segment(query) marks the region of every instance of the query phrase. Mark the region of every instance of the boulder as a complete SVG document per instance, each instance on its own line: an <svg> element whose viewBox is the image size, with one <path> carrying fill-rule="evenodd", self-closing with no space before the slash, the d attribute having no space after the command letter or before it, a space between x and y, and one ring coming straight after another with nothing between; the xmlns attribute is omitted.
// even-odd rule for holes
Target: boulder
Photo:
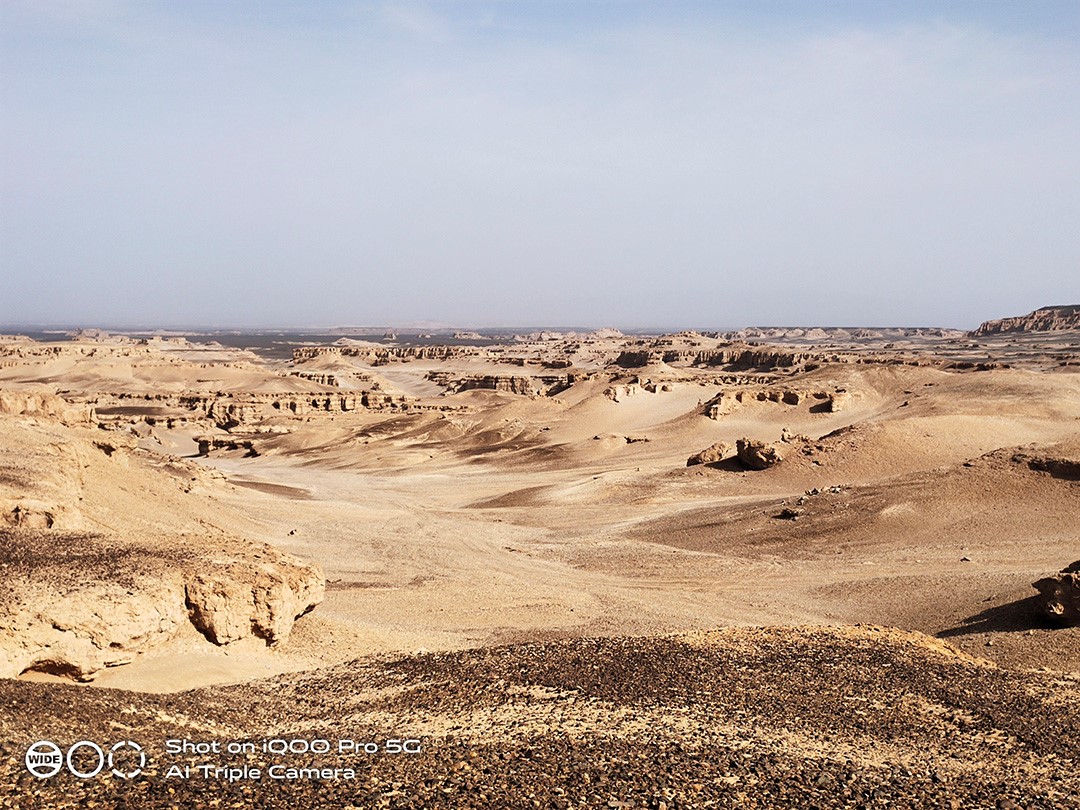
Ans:
<svg viewBox="0 0 1080 810"><path fill-rule="evenodd" d="M737 441L736 447L738 460L746 467L753 470L763 470L773 466L782 460L782 456L777 448L771 444L747 438L742 438Z"/></svg>
<svg viewBox="0 0 1080 810"><path fill-rule="evenodd" d="M324 592L324 579L318 567L291 560L283 559L254 565L244 562L225 564L197 574L186 584L185 595L191 623L212 641L221 646L253 635L272 645L287 641L295 620L309 611L323 600Z"/></svg>
<svg viewBox="0 0 1080 810"><path fill-rule="evenodd" d="M706 448L692 455L687 459L686 466L690 466L713 463L722 460L728 453L730 449L728 445L722 441L718 441Z"/></svg>
<svg viewBox="0 0 1080 810"><path fill-rule="evenodd" d="M1041 579L1032 584L1039 592L1039 602L1042 613L1054 623L1064 625L1080 625L1080 561L1076 561L1054 576Z"/></svg>

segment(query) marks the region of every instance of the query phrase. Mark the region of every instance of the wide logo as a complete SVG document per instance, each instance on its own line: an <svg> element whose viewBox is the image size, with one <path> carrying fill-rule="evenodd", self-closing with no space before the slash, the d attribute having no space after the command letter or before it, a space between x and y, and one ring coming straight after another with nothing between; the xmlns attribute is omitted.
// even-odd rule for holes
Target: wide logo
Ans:
<svg viewBox="0 0 1080 810"><path fill-rule="evenodd" d="M129 740L118 741L107 750L93 741L85 740L74 743L65 751L52 741L43 740L33 743L27 750L24 761L28 771L37 778L46 779L57 775L64 768L75 777L88 780L107 770L115 777L123 779L132 779L140 775L146 764L146 755L139 743Z"/></svg>

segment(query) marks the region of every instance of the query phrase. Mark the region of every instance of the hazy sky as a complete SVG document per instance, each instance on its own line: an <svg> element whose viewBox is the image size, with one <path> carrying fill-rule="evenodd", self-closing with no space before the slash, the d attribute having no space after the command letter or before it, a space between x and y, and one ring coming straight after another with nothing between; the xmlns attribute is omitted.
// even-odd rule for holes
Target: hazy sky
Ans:
<svg viewBox="0 0 1080 810"><path fill-rule="evenodd" d="M1080 303L1080 2L1061 2L698 2L611 0L412 2L4 0L0 5L0 323L115 325L320 325L434 322L461 325L595 325L716 328L771 324L895 324L965 326L1049 304Z"/></svg>

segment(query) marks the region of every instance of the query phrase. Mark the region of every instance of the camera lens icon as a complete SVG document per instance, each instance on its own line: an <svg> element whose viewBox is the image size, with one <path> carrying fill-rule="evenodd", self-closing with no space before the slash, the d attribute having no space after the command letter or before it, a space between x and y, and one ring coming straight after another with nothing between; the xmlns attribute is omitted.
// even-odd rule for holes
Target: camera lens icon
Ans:
<svg viewBox="0 0 1080 810"><path fill-rule="evenodd" d="M113 776L122 779L133 779L140 775L146 765L146 755L141 745L129 739L115 743L107 751L93 741L83 740L75 743L68 748L66 756L60 747L50 741L43 740L34 743L27 750L24 761L28 771L38 779L55 777L66 764L68 772L79 779L92 779L107 768Z"/></svg>
<svg viewBox="0 0 1080 810"><path fill-rule="evenodd" d="M133 741L128 740L115 743L111 748L108 754L108 765L113 775L125 779L133 779L141 773L146 764L146 755L141 746ZM136 758L138 763L137 767L131 767L127 770L121 770L120 763L133 765ZM117 757L119 751L119 763Z"/></svg>

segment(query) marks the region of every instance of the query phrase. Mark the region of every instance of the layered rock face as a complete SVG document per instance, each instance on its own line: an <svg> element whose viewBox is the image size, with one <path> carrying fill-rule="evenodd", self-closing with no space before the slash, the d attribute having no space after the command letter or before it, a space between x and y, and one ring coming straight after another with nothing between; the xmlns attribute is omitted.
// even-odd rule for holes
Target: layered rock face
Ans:
<svg viewBox="0 0 1080 810"><path fill-rule="evenodd" d="M181 544L171 550L123 545L99 536L60 532L0 531L0 572L9 586L0 601L0 677L15 677L27 671L42 671L88 681L104 668L130 663L137 655L166 643L189 622L219 646L255 636L272 645L287 641L295 620L323 600L324 581L321 569L268 547L246 545L210 554L193 545Z"/></svg>
<svg viewBox="0 0 1080 810"><path fill-rule="evenodd" d="M976 337L1007 333L1058 331L1080 329L1080 305L1066 305L1040 308L1025 316L986 321L970 334Z"/></svg>
<svg viewBox="0 0 1080 810"><path fill-rule="evenodd" d="M412 403L404 396L394 397L379 390L353 392L239 393L224 393L189 395L160 394L132 395L125 394L97 396L95 418L104 424L123 424L135 418L150 418L163 421L171 419L188 420L205 420L222 429L228 430L282 417L290 418L307 416L345 414L363 411L391 411L408 410Z"/></svg>
<svg viewBox="0 0 1080 810"><path fill-rule="evenodd" d="M42 392L38 393L18 391L0 391L0 414L20 416L28 416L55 419L66 425L80 425L92 423L95 417L93 409L88 406L73 405L55 394Z"/></svg>
<svg viewBox="0 0 1080 810"><path fill-rule="evenodd" d="M532 376L514 375L473 375L455 376L451 372L433 371L426 375L428 379L454 393L470 390L489 390L528 396L550 396L564 390L577 380L574 374Z"/></svg>
<svg viewBox="0 0 1080 810"><path fill-rule="evenodd" d="M668 349L658 346L642 349L625 349L615 358L614 364L622 368L639 368L653 363L686 364L697 366L718 366L743 369L760 368L789 368L809 361L822 359L817 354L794 352L789 350L771 347L756 347L743 344L733 344L728 347L702 350L691 348L674 348Z"/></svg>
<svg viewBox="0 0 1080 810"><path fill-rule="evenodd" d="M1080 560L1068 566L1055 576L1038 580L1033 585L1040 593L1039 602L1043 614L1054 623L1065 625L1080 625Z"/></svg>

